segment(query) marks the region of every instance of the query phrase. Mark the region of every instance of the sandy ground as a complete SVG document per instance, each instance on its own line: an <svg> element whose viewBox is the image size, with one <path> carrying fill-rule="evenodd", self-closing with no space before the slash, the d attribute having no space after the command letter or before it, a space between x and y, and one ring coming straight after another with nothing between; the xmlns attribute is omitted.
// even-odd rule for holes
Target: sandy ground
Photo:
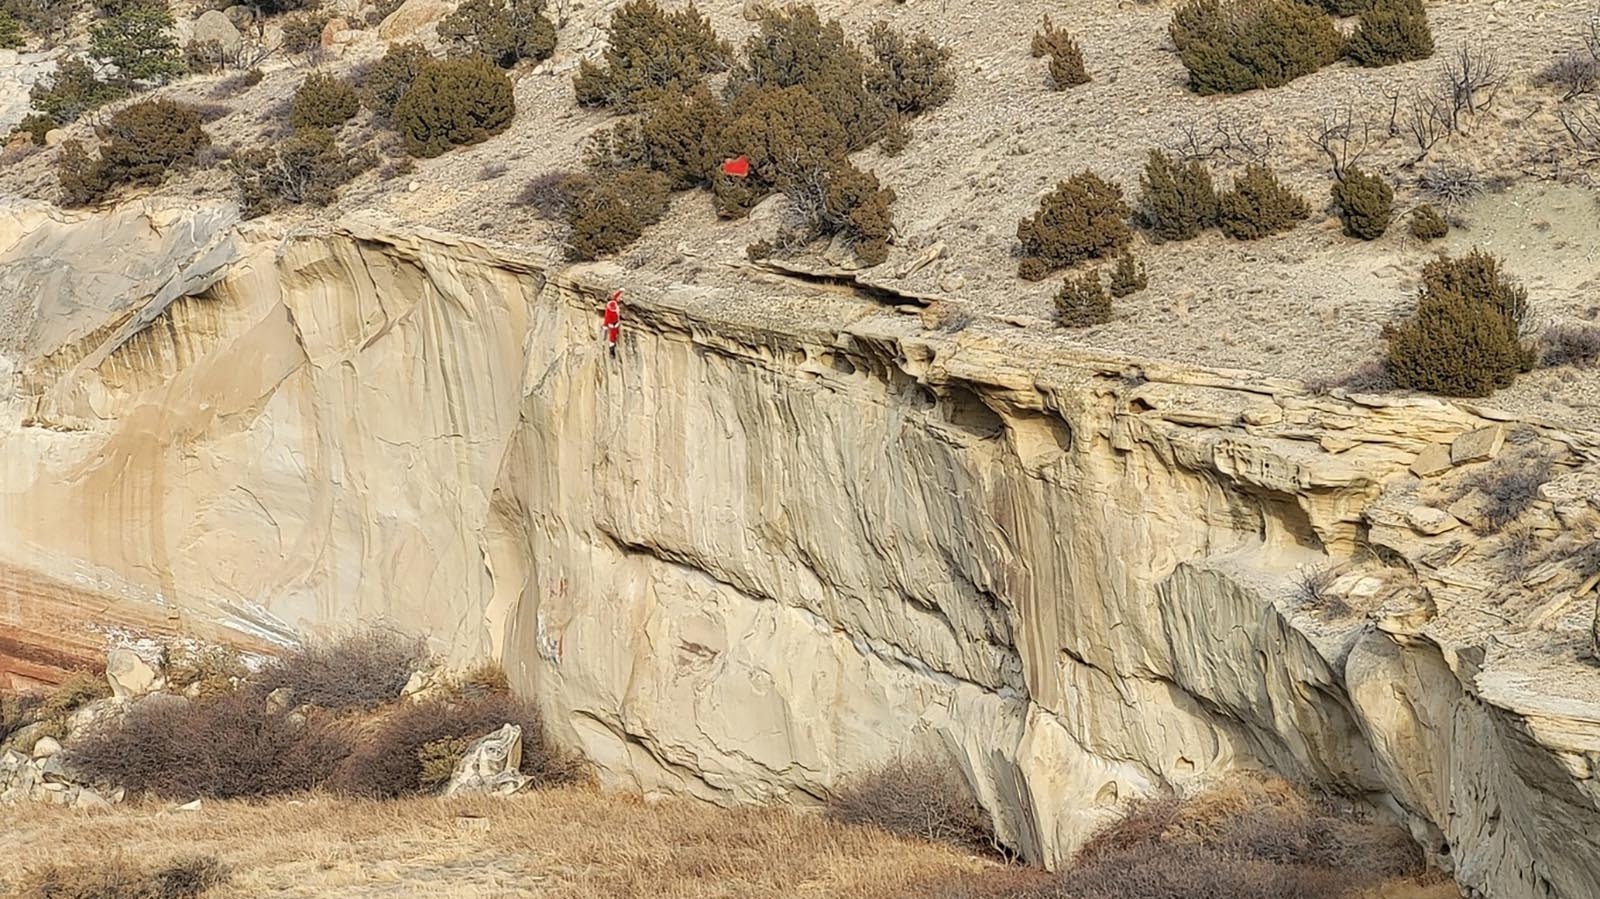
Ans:
<svg viewBox="0 0 1600 899"><path fill-rule="evenodd" d="M1369 71L1340 63L1280 88L1224 98L1192 95L1165 33L1174 2L981 3L822 0L819 6L857 34L879 18L907 31L924 30L952 48L959 81L953 101L916 121L910 149L892 160L871 149L857 158L897 192L895 248L871 277L911 291L941 295L1040 332L1042 341L1311 379L1335 378L1379 351L1381 326L1409 309L1420 266L1437 252L1488 246L1527 284L1545 321L1590 321L1600 315L1594 288L1600 273L1600 204L1588 186L1594 161L1575 150L1555 116L1560 96L1531 82L1544 63L1580 46L1593 5L1575 0L1449 0L1427 4L1439 51L1429 60ZM1089 167L1133 193L1147 149L1172 144L1187 124L1209 130L1219 123L1270 145L1266 158L1313 202L1314 218L1291 233L1255 242L1234 242L1213 231L1185 244L1135 245L1150 268L1151 288L1119 303L1114 323L1085 331L1055 332L1049 318L1058 279L1026 284L1015 277L1015 224L1056 181ZM574 106L570 75L579 57L598 55L612 1L589 7L568 6L556 59L517 74L518 115L511 130L485 143L418 163L414 172L387 180L365 175L330 210L290 212L284 218L308 222L375 206L410 220L512 244L553 244L560 236L514 202L525 182L544 171L577 166L585 136L611 122L609 114ZM1418 174L1435 161L1467 166L1503 188L1451 212L1461 226L1441 245L1422 245L1399 227L1372 244L1343 237L1328 202L1331 170L1310 138L1328 112L1347 108L1372 128L1362 165L1394 181L1401 210L1419 202ZM749 221L717 221L705 192L678 194L672 213L619 260L651 281L735 285L749 281L743 247L771 233L776 209L764 205ZM1389 136L1390 93L1430 82L1460 48L1490 48L1505 79L1493 105L1418 165L1406 136ZM168 90L178 97L232 107L208 127L220 145L255 144L311 63L278 61L264 82L240 97L214 97L218 77L197 78ZM1527 376L1495 402L1528 415L1600 424L1600 373L1565 370ZM1043 62L1028 55L1028 40L1045 12L1079 34L1094 82L1061 93L1047 89ZM48 197L54 190L46 151L0 172L0 190ZM736 0L700 2L721 34L737 43L753 29ZM170 183L163 191L203 196L230 193L226 172L216 169ZM382 50L383 41L367 31L322 65L339 72ZM943 248L935 262L898 281L893 272L934 245ZM1214 159L1219 183L1226 184L1244 160L1236 155ZM1592 97L1570 103L1600 109Z"/></svg>

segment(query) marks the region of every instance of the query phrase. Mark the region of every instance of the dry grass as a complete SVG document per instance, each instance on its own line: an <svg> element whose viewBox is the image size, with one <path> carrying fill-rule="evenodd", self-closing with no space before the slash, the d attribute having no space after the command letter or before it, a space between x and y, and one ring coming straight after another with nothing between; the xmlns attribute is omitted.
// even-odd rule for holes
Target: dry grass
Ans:
<svg viewBox="0 0 1600 899"><path fill-rule="evenodd" d="M207 803L199 812L178 812L161 805L126 806L95 814L38 806L21 807L10 816L0 846L28 846L30 852L0 851L0 895L41 865L89 865L110 854L159 859L182 854L213 854L230 870L230 879L205 894L208 899L255 897L511 897L646 897L672 899L815 897L866 899L904 895L909 886L999 870L997 865L931 844L893 837L875 829L850 827L785 809L718 810L689 801L647 802L570 787L501 799L369 801L314 798L302 804Z"/></svg>

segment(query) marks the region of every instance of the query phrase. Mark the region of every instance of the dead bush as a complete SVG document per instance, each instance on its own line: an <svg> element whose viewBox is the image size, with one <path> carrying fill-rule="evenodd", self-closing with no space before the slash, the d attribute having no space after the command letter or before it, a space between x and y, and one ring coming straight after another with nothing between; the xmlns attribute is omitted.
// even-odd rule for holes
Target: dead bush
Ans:
<svg viewBox="0 0 1600 899"><path fill-rule="evenodd" d="M321 36L331 16L320 13L306 13L286 17L281 23L281 46L286 54L303 54L321 50Z"/></svg>
<svg viewBox="0 0 1600 899"><path fill-rule="evenodd" d="M226 77L218 81L212 90L211 95L216 98L227 98L236 96L261 83L265 76L260 69L249 69Z"/></svg>
<svg viewBox="0 0 1600 899"><path fill-rule="evenodd" d="M263 693L286 687L292 691L295 703L308 703L323 709L338 710L357 708L369 710L398 698L411 675L429 662L425 641L388 628L372 627L329 640L309 641L271 661L258 672L253 682Z"/></svg>
<svg viewBox="0 0 1600 899"><path fill-rule="evenodd" d="M376 797L396 797L424 791L424 747L451 739L469 742L511 723L522 727L522 771L540 785L562 784L576 779L577 766L547 743L540 718L533 704L503 693L470 698L428 700L399 704L390 709L369 727L367 735L342 762L329 787L337 792ZM437 774L442 747L437 744L426 756L433 761L433 774Z"/></svg>
<svg viewBox="0 0 1600 899"><path fill-rule="evenodd" d="M1418 176L1418 187L1424 195L1448 209L1456 209L1482 194L1487 189L1483 177L1472 169L1464 166L1440 163L1426 167Z"/></svg>
<svg viewBox="0 0 1600 899"><path fill-rule="evenodd" d="M1298 569L1293 579L1295 597L1301 607L1336 617L1342 617L1350 613L1350 608L1342 599L1333 595L1329 590L1340 573L1334 567L1327 565L1310 565Z"/></svg>
<svg viewBox="0 0 1600 899"><path fill-rule="evenodd" d="M1330 64L1339 57L1343 44L1342 35L1323 11L1295 0L1187 0L1175 13L1168 31L1189 74L1189 88L1200 94L1237 93L1259 88L1280 86Z"/></svg>
<svg viewBox="0 0 1600 899"><path fill-rule="evenodd" d="M826 805L828 817L843 823L876 826L898 835L944 843L975 851L994 851L997 846L988 814L974 797L964 777L952 765L928 759L899 759L843 783Z"/></svg>
<svg viewBox="0 0 1600 899"><path fill-rule="evenodd" d="M306 718L267 704L261 692L247 688L188 701L174 697L142 700L119 719L104 721L69 745L69 762L90 779L137 792L176 799L262 797L307 791L325 782L351 747L334 722L319 714Z"/></svg>
<svg viewBox="0 0 1600 899"><path fill-rule="evenodd" d="M1140 182L1141 193L1138 211L1139 222L1158 241L1180 241L1192 239L1217 223L1218 198L1209 169L1200 160L1176 161L1170 154L1151 149Z"/></svg>
<svg viewBox="0 0 1600 899"><path fill-rule="evenodd" d="M1264 164L1251 164L1235 181L1232 189L1218 197L1219 223L1223 232L1234 239L1253 240L1291 229L1310 215L1310 209L1305 200L1281 183L1271 168Z"/></svg>
<svg viewBox="0 0 1600 899"><path fill-rule="evenodd" d="M1020 276L1027 280L1040 280L1055 269L1106 256L1121 249L1133 236L1127 221L1130 213L1120 188L1089 171L1084 171L1058 184L1042 201L1038 212L1018 223L1017 234L1021 247Z"/></svg>
<svg viewBox="0 0 1600 899"><path fill-rule="evenodd" d="M1535 84L1553 87L1562 92L1562 101L1568 101L1582 95L1593 93L1600 88L1600 60L1590 51L1573 51L1550 63L1535 76Z"/></svg>
<svg viewBox="0 0 1600 899"><path fill-rule="evenodd" d="M1136 259L1131 251L1125 251L1118 257L1111 275L1109 289L1112 298L1121 299L1148 288L1148 275L1144 264Z"/></svg>
<svg viewBox="0 0 1600 899"><path fill-rule="evenodd" d="M1344 232L1348 236L1364 240L1376 240L1386 232L1393 218L1393 189L1383 177L1351 165L1333 185L1332 198L1339 212Z"/></svg>
<svg viewBox="0 0 1600 899"><path fill-rule="evenodd" d="M343 80L332 76L315 73L307 76L296 90L290 105L289 122L295 129L337 129L356 115L359 110L359 100L355 89Z"/></svg>
<svg viewBox="0 0 1600 899"><path fill-rule="evenodd" d="M652 0L630 0L613 12L608 28L608 44L599 65L582 59L574 83L577 101L584 106L607 106L621 113L635 112L647 99L687 92L707 75L726 70L734 55L731 46L717 37L708 19L691 4L676 12L665 11Z"/></svg>
<svg viewBox="0 0 1600 899"><path fill-rule="evenodd" d="M1548 327L1541 336L1540 361L1544 367L1570 366L1580 368L1591 368L1600 362L1600 327L1592 325L1563 324Z"/></svg>
<svg viewBox="0 0 1600 899"><path fill-rule="evenodd" d="M229 879L228 871L215 856L204 855L183 856L152 868L137 865L119 853L96 862L71 866L51 864L30 871L24 879L17 899L197 899Z"/></svg>
<svg viewBox="0 0 1600 899"><path fill-rule="evenodd" d="M422 792L433 792L445 786L454 772L455 767L474 741L474 737L447 737L426 743L418 750L419 774L419 787Z"/></svg>
<svg viewBox="0 0 1600 899"><path fill-rule="evenodd" d="M1554 463L1549 457L1537 455L1504 456L1494 464L1475 473L1462 483L1458 498L1476 490L1486 499L1482 512L1485 534L1497 533L1522 515L1539 497L1539 489L1550 480Z"/></svg>
<svg viewBox="0 0 1600 899"><path fill-rule="evenodd" d="M458 54L478 57L505 70L523 60L541 61L553 55L557 38L555 25L545 14L545 0L467 0L438 23L437 33L441 42Z"/></svg>
<svg viewBox="0 0 1600 899"><path fill-rule="evenodd" d="M1039 31L1032 38L1031 51L1034 58L1047 58L1050 83L1054 89L1059 90L1088 83L1092 80L1087 72L1081 47L1068 29L1055 27L1046 15Z"/></svg>
<svg viewBox="0 0 1600 899"><path fill-rule="evenodd" d="M950 66L951 51L921 33L908 39L880 20L869 29L866 40L875 60L866 70L868 88L885 108L905 118L913 117L945 103L954 94L955 78Z"/></svg>
<svg viewBox="0 0 1600 899"><path fill-rule="evenodd" d="M530 181L519 194L517 200L518 204L531 208L537 217L546 221L564 221L571 211L575 192L581 184L583 177L580 173L569 170L556 170L539 175Z"/></svg>
<svg viewBox="0 0 1600 899"><path fill-rule="evenodd" d="M1108 323L1113 315L1112 300L1105 288L1098 271L1093 270L1079 275L1070 275L1066 277L1055 298L1056 324L1069 328L1079 328Z"/></svg>

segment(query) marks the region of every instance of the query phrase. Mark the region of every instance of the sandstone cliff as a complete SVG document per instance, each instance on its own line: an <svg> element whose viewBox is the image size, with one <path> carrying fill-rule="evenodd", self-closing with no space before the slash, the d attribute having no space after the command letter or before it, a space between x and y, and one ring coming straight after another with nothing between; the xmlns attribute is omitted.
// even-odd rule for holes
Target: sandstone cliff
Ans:
<svg viewBox="0 0 1600 899"><path fill-rule="evenodd" d="M1467 887L1507 899L1600 896L1599 677L1586 658L1594 585L1584 548L1594 541L1598 436L1439 400L1312 396L1294 382L1110 356L1040 353L1030 335L989 320L940 329L933 312L756 274L738 293L603 267L565 269L542 255L358 216L329 231L285 235L233 222L226 210L141 207L64 221L33 208L0 218L0 274L7 322L73 323L8 345L14 385L0 429L0 544L13 571L116 595L116 609L158 608L180 624L229 625L259 640L385 616L461 655L492 653L545 705L557 735L596 761L607 783L731 802L819 797L842 777L898 753L938 751L958 760L1006 838L1035 860L1054 865L1127 799L1259 765L1389 806ZM1536 459L1549 466L1541 495L1509 527L1471 536L1473 483L1493 466ZM630 289L626 337L614 361L598 345L597 297L625 279ZM86 259L113 237L151 270L109 289Z"/></svg>

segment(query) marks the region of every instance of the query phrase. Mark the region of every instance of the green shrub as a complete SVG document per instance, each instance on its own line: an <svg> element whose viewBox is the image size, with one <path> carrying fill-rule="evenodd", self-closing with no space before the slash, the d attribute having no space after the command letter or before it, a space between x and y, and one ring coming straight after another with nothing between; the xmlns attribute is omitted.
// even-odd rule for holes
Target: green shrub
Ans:
<svg viewBox="0 0 1600 899"><path fill-rule="evenodd" d="M1039 31L1032 38L1031 51L1034 58L1049 58L1048 69L1052 86L1057 90L1088 83L1091 79L1087 72L1081 48L1068 29L1055 27L1046 15Z"/></svg>
<svg viewBox="0 0 1600 899"><path fill-rule="evenodd" d="M192 40L183 46L184 63L187 71L194 74L212 74L225 68L229 60L220 43L213 40L196 41Z"/></svg>
<svg viewBox="0 0 1600 899"><path fill-rule="evenodd" d="M1454 396L1480 397L1511 384L1516 374L1533 366L1534 353L1519 340L1519 330L1526 323L1528 311L1526 290L1500 273L1498 259L1476 250L1464 258L1441 257L1425 266L1416 312L1408 320L1385 329L1388 369L1397 387Z"/></svg>
<svg viewBox="0 0 1600 899"><path fill-rule="evenodd" d="M1127 220L1130 213L1120 188L1085 170L1058 184L1042 201L1038 212L1020 222L1017 229L1022 255L1019 273L1025 280L1040 280L1052 270L1108 255L1122 248L1132 236Z"/></svg>
<svg viewBox="0 0 1600 899"><path fill-rule="evenodd" d="M0 6L27 31L40 38L45 48L52 48L67 35L68 26L79 7L76 0L0 0Z"/></svg>
<svg viewBox="0 0 1600 899"><path fill-rule="evenodd" d="M99 202L109 192L110 186L99 160L78 141L70 139L62 143L56 161L56 172L60 189L61 205L67 207L87 206Z"/></svg>
<svg viewBox="0 0 1600 899"><path fill-rule="evenodd" d="M1369 8L1361 12L1357 27L1347 42L1346 53L1357 64L1368 67L1377 67L1428 58L1434 51L1434 42L1422 0L1375 0Z"/></svg>
<svg viewBox="0 0 1600 899"><path fill-rule="evenodd" d="M1448 234L1449 226L1443 216L1431 204L1423 204L1415 209L1411 214L1410 233L1419 239L1427 241L1441 239Z"/></svg>
<svg viewBox="0 0 1600 899"><path fill-rule="evenodd" d="M105 82L97 78L92 67L82 59L74 58L61 63L49 82L36 84L30 92L30 103L33 108L63 124L74 122L84 114L124 96L126 92L122 87Z"/></svg>
<svg viewBox="0 0 1600 899"><path fill-rule="evenodd" d="M1078 328L1107 323L1112 319L1112 301L1103 284L1098 271L1090 271L1080 275L1066 277L1055 299L1055 304L1058 324L1063 327Z"/></svg>
<svg viewBox="0 0 1600 899"><path fill-rule="evenodd" d="M708 19L691 4L675 13L662 10L653 0L630 0L613 12L608 29L609 40L600 66L583 59L573 82L578 103L587 106L607 106L624 113L636 111L648 96L684 93L706 75L725 70L733 55L731 47L716 36Z"/></svg>
<svg viewBox="0 0 1600 899"><path fill-rule="evenodd" d="M36 146L43 146L48 132L59 127L59 123L49 115L37 113L30 113L21 120L15 128L15 132L24 132L29 134Z"/></svg>
<svg viewBox="0 0 1600 899"><path fill-rule="evenodd" d="M867 34L867 43L875 59L866 72L868 88L885 108L901 117L913 117L945 103L954 94L955 78L949 64L952 52L921 33L908 39L881 21L873 25Z"/></svg>
<svg viewBox="0 0 1600 899"><path fill-rule="evenodd" d="M593 260L626 247L641 236L645 227L660 220L667 210L670 182L664 174L643 169L612 172L598 178L592 175L580 176L566 187L572 192L568 214L567 256L576 260Z"/></svg>
<svg viewBox="0 0 1600 899"><path fill-rule="evenodd" d="M718 163L718 140L726 119L725 109L704 84L697 84L688 93L669 96L664 95L651 103L639 121L622 123L611 130L612 140L601 139L597 144L608 144L604 149L596 147L589 154L591 167L625 168L646 167L667 175L672 189L685 189L710 184ZM620 166L614 156L622 157Z"/></svg>
<svg viewBox="0 0 1600 899"><path fill-rule="evenodd" d="M24 38L21 25L8 11L0 9L0 49L14 49L23 46Z"/></svg>
<svg viewBox="0 0 1600 899"><path fill-rule="evenodd" d="M298 11L314 10L322 6L322 0L258 0L251 4L264 16L275 16Z"/></svg>
<svg viewBox="0 0 1600 899"><path fill-rule="evenodd" d="M441 21L437 29L440 40L460 54L476 56L503 68L510 68L523 59L541 61L553 55L556 43L556 25L544 14L544 0L467 0Z"/></svg>
<svg viewBox="0 0 1600 899"><path fill-rule="evenodd" d="M425 64L433 58L421 44L412 41L390 45L383 56L363 75L360 86L360 99L378 118L387 119L392 116L397 103Z"/></svg>
<svg viewBox="0 0 1600 899"><path fill-rule="evenodd" d="M823 236L842 235L847 245L866 266L881 264L887 257L887 243L892 225L890 207L896 197L893 191L882 187L874 174L860 169L841 156L811 178L793 181L786 187L791 209L803 218L812 234Z"/></svg>
<svg viewBox="0 0 1600 899"><path fill-rule="evenodd" d="M424 792L434 792L446 786L454 772L455 767L476 740L470 736L452 736L434 740L424 744L417 751L419 767L419 787Z"/></svg>
<svg viewBox="0 0 1600 899"><path fill-rule="evenodd" d="M1310 215L1310 209L1305 200L1281 183L1271 168L1261 162L1247 166L1245 173L1236 179L1232 189L1219 197L1219 223L1224 233L1236 239L1252 240L1290 229Z"/></svg>
<svg viewBox="0 0 1600 899"><path fill-rule="evenodd" d="M307 128L272 146L252 149L239 154L231 163L241 202L241 214L246 218L254 218L285 205L307 204L324 207L335 199L338 188L362 172L376 165L376 155L370 152L347 153L339 147L332 133L323 129Z"/></svg>
<svg viewBox="0 0 1600 899"><path fill-rule="evenodd" d="M186 63L173 32L174 19L164 4L158 6L133 5L119 15L91 25L89 55L115 67L120 81L163 84L185 73Z"/></svg>
<svg viewBox="0 0 1600 899"><path fill-rule="evenodd" d="M1139 221L1156 239L1164 241L1180 241L1192 239L1218 222L1218 198L1209 169L1197 159L1181 163L1159 150L1150 150L1140 182L1141 195L1138 212Z"/></svg>
<svg viewBox="0 0 1600 899"><path fill-rule="evenodd" d="M1358 168L1350 167L1332 187L1332 198L1339 211L1345 235L1365 240L1375 240L1385 233L1393 218L1393 189L1382 176L1367 173Z"/></svg>
<svg viewBox="0 0 1600 899"><path fill-rule="evenodd" d="M1200 94L1237 93L1263 87L1275 87L1311 73L1336 60L1342 50L1342 36L1324 11L1294 0L1189 0L1175 12L1169 31L1189 76L1190 88Z"/></svg>
<svg viewBox="0 0 1600 899"><path fill-rule="evenodd" d="M824 110L817 98L802 87L762 87L745 90L732 105L730 120L720 136L722 158L748 156L752 172L745 180L716 175L713 185L719 213L729 217L742 215L765 195L828 168L833 160L842 155L846 139L842 125Z"/></svg>
<svg viewBox="0 0 1600 899"><path fill-rule="evenodd" d="M879 136L887 118L882 105L866 86L868 64L862 51L846 39L842 26L836 21L822 22L813 7L801 6L783 10L763 10L756 33L746 41L744 61L732 68L727 93L737 106L740 95L756 88L804 88L843 130L846 150L853 151L871 145Z"/></svg>
<svg viewBox="0 0 1600 899"><path fill-rule="evenodd" d="M92 4L99 18L113 18L124 14L129 11L142 7L166 7L166 0L95 0Z"/></svg>
<svg viewBox="0 0 1600 899"><path fill-rule="evenodd" d="M504 73L479 59L427 61L395 106L394 120L409 152L414 156L435 157L454 147L483 141L508 127L515 113L512 84Z"/></svg>
<svg viewBox="0 0 1600 899"><path fill-rule="evenodd" d="M282 37L282 49L288 54L304 54L321 49L322 34L331 18L328 14L306 13L287 17L281 25Z"/></svg>
<svg viewBox="0 0 1600 899"><path fill-rule="evenodd" d="M1137 261L1131 251L1124 251L1117 259L1110 281L1110 293L1115 298L1123 298L1148 288L1148 274L1143 263Z"/></svg>
<svg viewBox="0 0 1600 899"><path fill-rule="evenodd" d="M356 89L341 79L327 75L313 73L305 78L293 96L289 113L290 124L296 129L336 129L355 116L360 106Z"/></svg>
<svg viewBox="0 0 1600 899"><path fill-rule="evenodd" d="M193 163L200 149L211 143L203 127L200 113L193 107L163 99L136 103L119 110L111 117L101 134L100 160L109 183L113 185L158 185L170 171Z"/></svg>
<svg viewBox="0 0 1600 899"><path fill-rule="evenodd" d="M1372 7L1373 0L1321 0L1321 6L1330 14L1343 17L1356 15Z"/></svg>

